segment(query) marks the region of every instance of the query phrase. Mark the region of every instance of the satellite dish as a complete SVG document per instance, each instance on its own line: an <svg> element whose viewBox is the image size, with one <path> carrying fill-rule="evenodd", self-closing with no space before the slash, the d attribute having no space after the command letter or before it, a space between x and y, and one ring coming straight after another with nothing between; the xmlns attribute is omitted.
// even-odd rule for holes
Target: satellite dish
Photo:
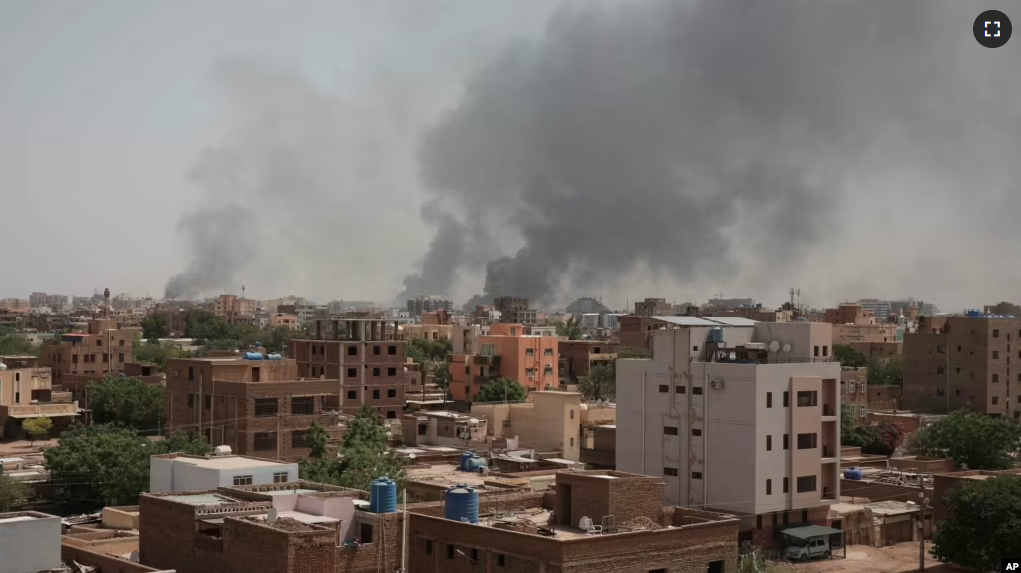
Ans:
<svg viewBox="0 0 1021 573"><path fill-rule="evenodd" d="M788 343L789 344L784 344L782 350L783 353L790 353L792 348L790 344Z"/></svg>
<svg viewBox="0 0 1021 573"><path fill-rule="evenodd" d="M139 551L132 551L129 556L129 561L133 562L134 563L139 563Z"/></svg>
<svg viewBox="0 0 1021 573"><path fill-rule="evenodd" d="M409 458L413 460L416 458L416 454L415 453L411 453L410 455L409 453Z"/></svg>
<svg viewBox="0 0 1021 573"><path fill-rule="evenodd" d="M268 512L266 519L267 523L273 523L277 520L279 516L279 512L277 508L273 507Z"/></svg>
<svg viewBox="0 0 1021 573"><path fill-rule="evenodd" d="M780 342L776 340L775 340L769 343L769 351L773 353L776 353L780 348Z"/></svg>

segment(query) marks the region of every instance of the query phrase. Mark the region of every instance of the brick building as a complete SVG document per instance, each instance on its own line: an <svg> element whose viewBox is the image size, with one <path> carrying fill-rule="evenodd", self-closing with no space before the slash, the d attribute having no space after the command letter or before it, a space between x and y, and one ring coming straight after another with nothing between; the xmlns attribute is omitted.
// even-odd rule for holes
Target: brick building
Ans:
<svg viewBox="0 0 1021 573"><path fill-rule="evenodd" d="M219 296L214 307L214 314L222 319L229 324L253 324L257 308L257 301L234 295L228 295L224 294Z"/></svg>
<svg viewBox="0 0 1021 573"><path fill-rule="evenodd" d="M1011 368L1011 358L1021 359L1021 319L971 313L967 315L928 317L920 318L918 332L904 335L904 376L902 404L906 410L929 412L948 412L964 408L970 408L991 415L1021 418L1021 394L1016 390L1021 384L1021 368Z"/></svg>
<svg viewBox="0 0 1021 573"><path fill-rule="evenodd" d="M88 385L105 380L110 374L94 373L96 374L66 374L62 376L61 383L56 387L63 391L70 392L73 400L81 402L84 409L88 408L87 401L87 389ZM157 364L130 362L125 362L122 373L125 377L139 380L151 384L162 384L165 379L164 375L158 372Z"/></svg>
<svg viewBox="0 0 1021 573"><path fill-rule="evenodd" d="M51 368L53 375L53 384L58 385L62 384L63 376L69 374L116 374L122 372L126 363L133 361L133 344L135 335L141 331L135 328L123 328L118 321L108 318L98 318L88 321L88 330L84 333L70 333L61 335L59 342L54 344L42 344L40 366Z"/></svg>
<svg viewBox="0 0 1021 573"><path fill-rule="evenodd" d="M28 436L21 427L24 420L42 416L51 417L56 433L76 420L79 414L77 403L72 401L68 392L54 392L51 383L51 372L49 368L38 367L38 358L31 356L0 356L0 438L9 438L22 439Z"/></svg>
<svg viewBox="0 0 1021 573"><path fill-rule="evenodd" d="M450 359L450 393L454 400L465 402L473 402L478 393L485 384L503 376L516 381L529 390L540 390L559 387L558 337L529 335L525 333L526 328L523 324L500 323L489 326L489 334L483 334L478 330L468 330L468 336L476 339L466 343L462 338L465 333L460 329L454 331L453 354ZM475 354L464 354L464 348L470 348Z"/></svg>
<svg viewBox="0 0 1021 573"><path fill-rule="evenodd" d="M600 363L613 363L616 359L617 345L600 341L578 340L559 340L558 345L560 379L562 383L577 384L579 377L587 376L593 365Z"/></svg>
<svg viewBox="0 0 1021 573"><path fill-rule="evenodd" d="M320 379L301 380L297 374L297 365L294 360L251 360L231 358L204 358L200 359L171 359L167 361L166 378L167 397L166 418L168 430L198 432L214 445L229 445L235 454L292 461L310 453L304 442L304 436L314 420L328 427L338 425L338 415L328 413L327 397L336 395L338 380Z"/></svg>
<svg viewBox="0 0 1021 573"><path fill-rule="evenodd" d="M494 304L495 309L501 313L500 322L505 323L520 324L531 326L536 324L537 312L529 308L529 299L525 298L508 296L495 297Z"/></svg>
<svg viewBox="0 0 1021 573"><path fill-rule="evenodd" d="M326 399L327 408L338 409L345 414L354 415L364 404L376 409L380 416L389 419L398 419L406 403L405 393L408 383L408 375L404 366L407 361L405 343L399 339L398 322L373 319L332 318L315 320L314 340L290 340L290 356L297 361L297 373L299 377L308 378L324 377L335 381L332 396Z"/></svg>

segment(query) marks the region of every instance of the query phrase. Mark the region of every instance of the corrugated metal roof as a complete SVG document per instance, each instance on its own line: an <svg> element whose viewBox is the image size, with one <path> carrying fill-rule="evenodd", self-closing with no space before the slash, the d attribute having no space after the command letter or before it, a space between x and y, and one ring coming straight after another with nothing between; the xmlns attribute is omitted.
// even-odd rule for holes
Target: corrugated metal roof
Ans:
<svg viewBox="0 0 1021 573"><path fill-rule="evenodd" d="M704 317L708 320L729 326L747 327L756 325L757 321L742 317Z"/></svg>
<svg viewBox="0 0 1021 573"><path fill-rule="evenodd" d="M721 325L721 323L715 322L701 318L684 316L657 316L652 319L680 326L705 326L712 327Z"/></svg>

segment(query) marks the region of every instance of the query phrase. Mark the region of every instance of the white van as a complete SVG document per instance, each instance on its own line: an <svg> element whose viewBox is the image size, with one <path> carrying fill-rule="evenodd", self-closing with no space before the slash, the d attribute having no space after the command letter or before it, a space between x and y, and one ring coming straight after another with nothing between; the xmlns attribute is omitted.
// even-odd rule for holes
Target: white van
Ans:
<svg viewBox="0 0 1021 573"><path fill-rule="evenodd" d="M823 557L828 559L831 555L828 539L824 538L815 538L808 541L794 538L788 538L788 545L786 551L786 557L793 561L806 561L814 558Z"/></svg>

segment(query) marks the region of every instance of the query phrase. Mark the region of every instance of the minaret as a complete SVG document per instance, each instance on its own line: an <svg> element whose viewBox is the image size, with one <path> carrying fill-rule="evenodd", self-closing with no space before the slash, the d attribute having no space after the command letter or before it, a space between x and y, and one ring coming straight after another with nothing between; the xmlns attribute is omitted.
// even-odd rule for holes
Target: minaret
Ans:
<svg viewBox="0 0 1021 573"><path fill-rule="evenodd" d="M245 298L245 292L246 288L245 285L242 285L242 295L241 297L243 301Z"/></svg>
<svg viewBox="0 0 1021 573"><path fill-rule="evenodd" d="M104 316L109 319L110 313L110 303L111 305L110 296L110 291L108 287L104 291Z"/></svg>

